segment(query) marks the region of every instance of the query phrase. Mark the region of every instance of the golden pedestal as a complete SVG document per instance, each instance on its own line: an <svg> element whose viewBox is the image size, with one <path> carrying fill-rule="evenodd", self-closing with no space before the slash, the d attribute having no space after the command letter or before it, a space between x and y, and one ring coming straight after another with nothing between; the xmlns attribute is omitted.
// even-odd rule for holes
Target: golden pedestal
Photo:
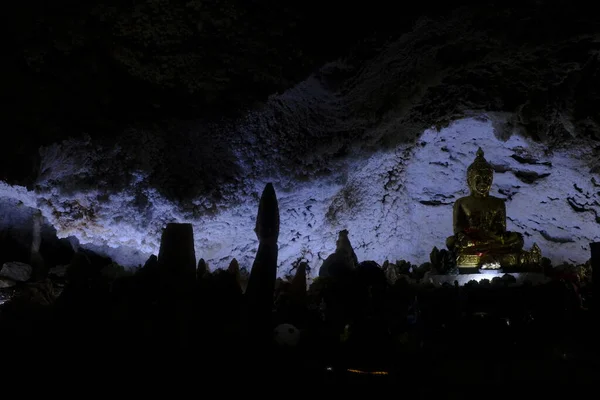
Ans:
<svg viewBox="0 0 600 400"><path fill-rule="evenodd" d="M477 254L459 254L456 261L458 269L465 269L470 268L475 270L479 269L481 260L481 255Z"/></svg>
<svg viewBox="0 0 600 400"><path fill-rule="evenodd" d="M478 253L472 254L458 253L456 260L457 266L462 273L476 273L480 269L488 269L492 270L501 268L519 271L517 270L532 268L532 266L539 265L541 260L541 253L538 246L535 243L530 251L521 251L517 253L490 254Z"/></svg>

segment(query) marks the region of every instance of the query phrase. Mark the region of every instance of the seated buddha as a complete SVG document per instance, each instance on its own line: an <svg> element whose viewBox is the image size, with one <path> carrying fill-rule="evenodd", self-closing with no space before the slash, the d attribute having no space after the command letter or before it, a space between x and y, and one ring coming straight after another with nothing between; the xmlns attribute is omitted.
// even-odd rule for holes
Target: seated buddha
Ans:
<svg viewBox="0 0 600 400"><path fill-rule="evenodd" d="M454 235L448 238L446 242L447 247L457 255L457 264L460 270L469 269L497 269L501 267L513 267L538 261L539 249L534 244L534 254L523 251L524 241L521 233L506 231L506 209L504 200L493 196L489 195L493 179L494 168L485 160L483 150L479 147L475 160L467 169L467 182L471 192L469 196L460 198L455 202L453 212L453 221Z"/></svg>

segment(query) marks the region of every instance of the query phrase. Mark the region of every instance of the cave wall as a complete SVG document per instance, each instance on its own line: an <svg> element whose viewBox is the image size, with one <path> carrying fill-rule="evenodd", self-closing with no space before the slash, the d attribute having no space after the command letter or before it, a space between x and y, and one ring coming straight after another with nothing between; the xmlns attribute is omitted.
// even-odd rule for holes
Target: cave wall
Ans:
<svg viewBox="0 0 600 400"><path fill-rule="evenodd" d="M70 185L58 185L56 180L38 181L37 204L61 237L76 236L83 246L88 245L126 265L134 265L158 250L161 230L167 222L190 222L194 225L197 255L217 267L226 267L234 256L245 267L250 267L258 244L253 232L260 190L268 180L276 186L281 216L280 255L280 274L285 275L300 256L315 267L334 250L338 230L347 229L359 258L378 261L406 259L414 263L426 262L434 245L441 248L452 231L452 204L458 198L467 194L466 170L479 146L485 149L487 158L496 169L493 194L507 201L508 229L524 233L527 248L537 242L544 254L556 264L564 262L581 263L589 259L589 242L600 240L600 176L589 169L595 158L591 145L575 139L552 147L516 133L504 140L495 135L494 125L512 116L492 114L457 120L447 128L426 130L414 141L386 149L339 159L330 163L331 172L299 180L297 176L275 173L244 177L244 186L232 198L211 199L200 196L190 204L176 203L147 184L146 177L139 171L132 171L133 180L124 188L111 193L105 183L78 187L78 179L97 179L102 176L94 169L85 170L86 163L73 165L72 172L62 171ZM51 159L49 155L74 154L81 142L72 142L73 147L47 153L45 160L64 167L68 163ZM89 152L95 157L102 157L99 152ZM201 208L212 203L213 209Z"/></svg>
<svg viewBox="0 0 600 400"><path fill-rule="evenodd" d="M16 2L8 6L4 29L6 41L3 47L4 58L0 68L4 95L8 100L0 111L7 132L14 132L11 148L0 146L0 178L12 184L30 185L37 172L37 147L87 133L96 138L116 138L132 124L154 124L158 122L202 118L218 120L225 116L238 115L264 102L269 95L282 92L296 84L324 63L346 54L351 49L357 49L363 58L369 56L391 36L410 30L414 19L426 12L431 15L442 14L459 4L473 1L457 1L432 8L420 2L404 4L402 13L387 13L395 5L365 8L362 3L346 3L341 16L338 7L324 7L308 1L291 0L284 3L274 0L192 0L92 1L83 3L71 0L42 1L33 0L26 3Z"/></svg>
<svg viewBox="0 0 600 400"><path fill-rule="evenodd" d="M106 102L140 118L118 125L96 125L89 135L70 131L67 141L45 139L28 190L7 177L7 197L27 195L62 236L76 236L84 243L109 251L126 265L157 251L159 232L168 221L193 221L197 234L197 252L219 265L233 255L248 265L256 248L252 229L259 194L265 182L276 183L282 214L299 215L288 220L288 249L282 249L282 265L310 250L314 261L333 248L335 230L345 225L365 258L399 257L422 261L425 255L448 232L446 204L427 206L424 193L458 196L461 171L470 153L446 169L458 175L430 187L420 185L445 171L419 167L423 174L411 175L423 156L414 146L430 127L441 129L463 118L486 118L477 130L491 134L479 140L498 150L494 157L509 160L509 172L500 173L498 184L513 192L518 184L505 178L522 166L511 157L512 147L498 147L493 140L508 144L515 136L561 155L556 159L539 158L553 165L552 175L535 183L536 191L521 190L513 196L513 229L534 232L530 239L544 244L557 262L574 256L593 236L586 218L593 216L595 203L590 181L598 172L598 61L599 41L595 14L540 2L526 3L521 7L491 9L487 6L455 9L452 13L420 19L409 32L374 44L367 55L359 45L289 89L271 87L272 94L264 104L250 108L240 117L207 118L215 109L196 102L191 112L163 113L171 96L161 91L152 93L125 86L141 98L166 101L141 118L135 99L124 97L125 102ZM376 203L388 193L379 175L391 172L414 186L395 201L396 210L378 211ZM543 226L524 221L527 212L519 201L538 192L561 199L548 215L532 218ZM555 192L550 182L573 168L568 153L577 157L582 178L570 178L583 192L559 179L565 191ZM144 44L133 39L153 40L142 27L116 41L121 48L130 38L143 56ZM369 248L373 226L389 225L388 238ZM145 71L135 67L136 53L130 47L120 58L134 75ZM422 219L433 218L440 224L435 234L418 230ZM578 225L568 226L552 220L572 216L562 208L576 213ZM174 55L164 61L173 77L187 76L168 66L182 55ZM546 174L545 164L530 165L528 171ZM185 102L178 98L171 109L185 110ZM463 137L454 140L469 140L470 129L461 129ZM114 108L93 114L118 114ZM62 131L54 125L47 126L50 132ZM405 232L393 226L413 226ZM367 182L380 188L369 192ZM174 48L166 41L161 49ZM184 80L176 83L187 91ZM145 118L155 112L156 119Z"/></svg>

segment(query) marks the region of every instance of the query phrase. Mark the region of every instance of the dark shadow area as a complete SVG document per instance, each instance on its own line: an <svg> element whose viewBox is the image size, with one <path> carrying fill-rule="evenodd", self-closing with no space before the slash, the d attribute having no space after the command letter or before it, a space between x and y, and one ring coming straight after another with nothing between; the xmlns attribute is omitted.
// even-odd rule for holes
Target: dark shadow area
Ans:
<svg viewBox="0 0 600 400"><path fill-rule="evenodd" d="M60 365L30 369L31 379L66 376L90 383L110 373L109 384L134 385L145 379L144 387L177 382L178 387L220 387L224 384L298 385L298 379L311 385L345 385L349 384L406 385L406 392L431 395L465 393L464 382L499 386L499 390L517 387L545 388L566 383L577 389L590 382L598 371L596 331L597 319L590 268L554 268L545 264L545 283L535 285L529 281L519 284L509 274L486 281L435 285L428 280L425 269L444 268L444 259L437 250L431 253L434 264L417 268L404 261L381 266L373 261L359 261L354 255L345 231L340 232L336 252L326 259L310 284L306 276L311 276L309 265L298 261L292 278L276 278L279 213L273 185L268 184L261 198L256 227L260 247L249 275L234 259L227 270L210 271L202 258L196 265L191 224L169 224L163 233L160 252L135 271L127 271L107 259L83 250L72 253L68 265L55 265L65 259L59 248L30 251L29 260L6 262L0 270L0 343L5 344L2 357L24 367L47 362ZM6 252L11 239L3 235L3 258L20 255Z"/></svg>

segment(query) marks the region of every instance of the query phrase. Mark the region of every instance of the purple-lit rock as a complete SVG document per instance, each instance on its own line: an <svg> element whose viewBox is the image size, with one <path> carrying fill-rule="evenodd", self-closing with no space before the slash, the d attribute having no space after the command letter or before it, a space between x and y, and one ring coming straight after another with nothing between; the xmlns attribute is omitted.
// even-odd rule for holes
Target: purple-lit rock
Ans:
<svg viewBox="0 0 600 400"><path fill-rule="evenodd" d="M278 176L280 219L279 277L286 275L300 255L317 271L323 259L334 251L337 232L347 228L358 260L372 259L379 262L403 259L419 264L428 260L432 247L443 247L445 238L452 233L452 202L467 192L464 174L478 146L484 147L490 161L497 168L492 193L506 200L508 230L525 233L525 247L538 243L544 256L549 257L555 265L564 261L582 263L589 258L589 242L600 240L595 214L600 215L599 198L600 175L588 172L595 159L592 143L583 139L573 140L564 145L551 147L516 134L503 141L495 137L493 120L483 115L479 118L457 121L441 131L427 130L413 143L399 145L395 148L333 161L331 174L299 181L292 176ZM150 255L158 253L162 227L173 221L191 221L194 228L195 251L216 268L226 268L234 257L247 269L253 264L257 244L254 215L258 206L257 186L262 178L247 179L235 196L222 199L214 216L195 217L182 206L168 200L148 186L144 178L121 192L102 194L96 189L62 190L62 183L77 181L75 174L46 183L48 191L28 192L23 188L4 186L4 196L28 201L29 207L14 201L3 209L6 224L21 224L31 231L32 206L37 202L48 224L55 226L59 237L77 236L81 245L104 251L118 263L128 266L142 265ZM518 171L535 171L538 175L551 174L530 183L522 182ZM136 206L134 192L143 189L151 201L141 209ZM29 246L31 233L23 234L23 244Z"/></svg>
<svg viewBox="0 0 600 400"><path fill-rule="evenodd" d="M540 24L531 29L541 34L528 37L532 22L544 21L544 12L532 16L461 9L440 20L421 19L411 31L391 41L370 59L359 62L338 59L288 90L271 96L265 104L248 112L242 119L205 126L204 122L191 122L176 131L135 126L118 133L114 143L82 136L40 148L40 170L33 190L0 182L0 197L13 200L2 210L2 225L23 225L25 210L39 208L61 238L77 237L82 246L101 252L123 265L137 266L159 250L162 229L168 223L190 221L195 229L195 251L214 267L226 268L233 257L246 269L253 264L257 245L253 217L265 182L276 184L281 215L278 276L286 275L300 255L316 270L333 249L338 230L348 229L359 260L425 262L433 246L440 247L451 232L451 203L465 193L464 172L476 146L482 146L496 169L494 196L506 198L509 230L525 233L526 248L535 242L554 263L587 261L590 242L598 242L600 176L598 139L600 126L596 112L598 69L594 28L573 19L569 29L557 29L551 24ZM187 188L185 200L171 194L168 188L179 185ZM508 23L520 26L513 36L505 34ZM530 45L521 46L523 34Z"/></svg>

